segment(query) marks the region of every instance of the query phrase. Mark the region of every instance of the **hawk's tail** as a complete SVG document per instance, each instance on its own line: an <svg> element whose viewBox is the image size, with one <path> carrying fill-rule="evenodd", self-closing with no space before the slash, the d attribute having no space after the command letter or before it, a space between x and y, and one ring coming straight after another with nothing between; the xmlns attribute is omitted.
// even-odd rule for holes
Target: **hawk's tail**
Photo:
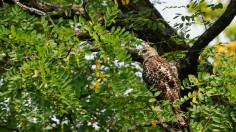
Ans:
<svg viewBox="0 0 236 132"><path fill-rule="evenodd" d="M183 117L179 117L178 122L181 126L186 126L186 123Z"/></svg>
<svg viewBox="0 0 236 132"><path fill-rule="evenodd" d="M186 126L187 125L184 118L182 116L178 118L178 121L179 125L184 126ZM179 115L181 110L180 108L173 108L173 112L177 115Z"/></svg>

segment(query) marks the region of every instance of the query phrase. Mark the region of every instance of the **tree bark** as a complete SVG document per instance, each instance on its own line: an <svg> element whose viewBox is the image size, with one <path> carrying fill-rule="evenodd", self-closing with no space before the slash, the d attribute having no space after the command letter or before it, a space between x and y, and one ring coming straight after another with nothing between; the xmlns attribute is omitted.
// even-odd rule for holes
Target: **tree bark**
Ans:
<svg viewBox="0 0 236 132"><path fill-rule="evenodd" d="M164 53L180 50L188 50L189 46L185 43L184 39L179 36L176 31L176 30L171 27L165 20L159 12L149 0L146 0L135 3L136 4L123 5L119 2L119 7L121 10L123 14L128 14L129 12L133 12L140 15L135 16L138 18L139 17L143 17L146 19L150 20L151 22L159 24L164 25L164 28L157 27L157 29L151 29L146 25L141 25L143 26L138 28L141 30L137 30L129 29L136 33L140 39L144 40L144 41L153 43L152 47L153 46L157 47L157 50L160 55ZM133 24L131 23L117 23L123 26ZM148 11L145 13L139 13L144 10ZM126 18L127 17L123 18L126 19Z"/></svg>

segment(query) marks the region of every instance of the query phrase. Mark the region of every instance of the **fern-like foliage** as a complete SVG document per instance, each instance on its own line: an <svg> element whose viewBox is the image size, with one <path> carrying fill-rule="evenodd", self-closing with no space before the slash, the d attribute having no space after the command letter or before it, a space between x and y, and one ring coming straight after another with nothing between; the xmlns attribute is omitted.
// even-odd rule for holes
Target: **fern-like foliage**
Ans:
<svg viewBox="0 0 236 132"><path fill-rule="evenodd" d="M1 18L0 33L1 56L0 61L5 65L1 65L0 82L1 107L0 111L0 124L6 128L15 128L21 131L48 130L60 130L65 131L78 130L85 131L98 129L102 131L109 130L122 130L124 131L136 129L133 124L138 124L142 125L151 123L151 118L156 115L149 110L147 102L151 96L143 83L141 83L141 78L134 73L138 71L134 66L128 53L127 48L133 48L141 43L130 34L125 28L112 26L119 12L117 5L111 7L107 7L102 17L105 21L105 25L100 23L100 19L94 13L88 12L92 21L88 21L81 17L75 17L74 21L70 21L62 19L54 20L54 24L50 24L47 17L43 17L37 18L23 12L18 6L6 5L4 9L0 9ZM95 41L89 42L80 40L75 36L73 26L79 23L81 26L81 31L92 37ZM91 53L92 48L98 48L100 53ZM92 59L87 58L92 54ZM95 122L98 127L93 127ZM130 89L133 92L127 93Z"/></svg>
<svg viewBox="0 0 236 132"><path fill-rule="evenodd" d="M216 131L214 132L223 131L232 131L236 128L234 127L235 123L235 108L236 110L235 103L235 84L234 77L235 71L234 69L236 65L235 60L228 55L224 53L217 54L214 48L210 47L203 51L202 55L203 55L205 59L210 58L208 57L214 58L214 62L211 63L206 60L200 62L198 77L193 76L189 76L188 86L197 86L199 90L190 93L188 97L184 97L182 100L193 98L191 103L192 107L188 110L191 112L190 124L192 131ZM213 73L207 73L204 68L209 66L213 66Z"/></svg>

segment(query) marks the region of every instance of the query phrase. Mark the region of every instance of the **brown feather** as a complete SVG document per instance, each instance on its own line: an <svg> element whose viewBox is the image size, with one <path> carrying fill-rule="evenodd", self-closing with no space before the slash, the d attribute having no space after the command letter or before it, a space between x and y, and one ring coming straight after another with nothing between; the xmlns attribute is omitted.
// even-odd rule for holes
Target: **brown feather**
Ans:
<svg viewBox="0 0 236 132"><path fill-rule="evenodd" d="M144 48L140 50L140 54L142 54L144 58L143 67L143 71L142 75L143 79L146 83L148 88L151 92L155 93L155 91L159 91L160 93L158 97L155 97L159 100L169 100L171 104L176 100L180 98L180 94L179 81L168 62L164 59L160 57L154 48L150 47L144 47ZM180 113L180 108L176 108L172 107L173 111L176 115ZM180 125L185 125L184 117L180 117L178 121L179 121ZM151 89L154 85L154 91Z"/></svg>

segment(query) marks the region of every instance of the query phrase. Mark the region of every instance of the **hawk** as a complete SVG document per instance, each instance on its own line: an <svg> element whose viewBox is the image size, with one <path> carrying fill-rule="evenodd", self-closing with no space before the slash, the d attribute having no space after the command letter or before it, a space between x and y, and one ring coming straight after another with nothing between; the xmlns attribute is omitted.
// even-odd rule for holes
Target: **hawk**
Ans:
<svg viewBox="0 0 236 132"><path fill-rule="evenodd" d="M142 65L143 69L143 71L142 75L143 79L147 85L148 89L154 94L157 91L161 93L155 98L158 100L169 100L171 104L176 100L180 98L180 94L179 81L176 74L175 74L170 65L166 60L160 57L155 49L149 46L145 46L147 47L143 47L139 52L139 55L143 57L144 61ZM183 126L186 125L185 121L183 117L178 118L178 123ZM172 107L174 114L178 115L181 112L180 108L176 108Z"/></svg>

